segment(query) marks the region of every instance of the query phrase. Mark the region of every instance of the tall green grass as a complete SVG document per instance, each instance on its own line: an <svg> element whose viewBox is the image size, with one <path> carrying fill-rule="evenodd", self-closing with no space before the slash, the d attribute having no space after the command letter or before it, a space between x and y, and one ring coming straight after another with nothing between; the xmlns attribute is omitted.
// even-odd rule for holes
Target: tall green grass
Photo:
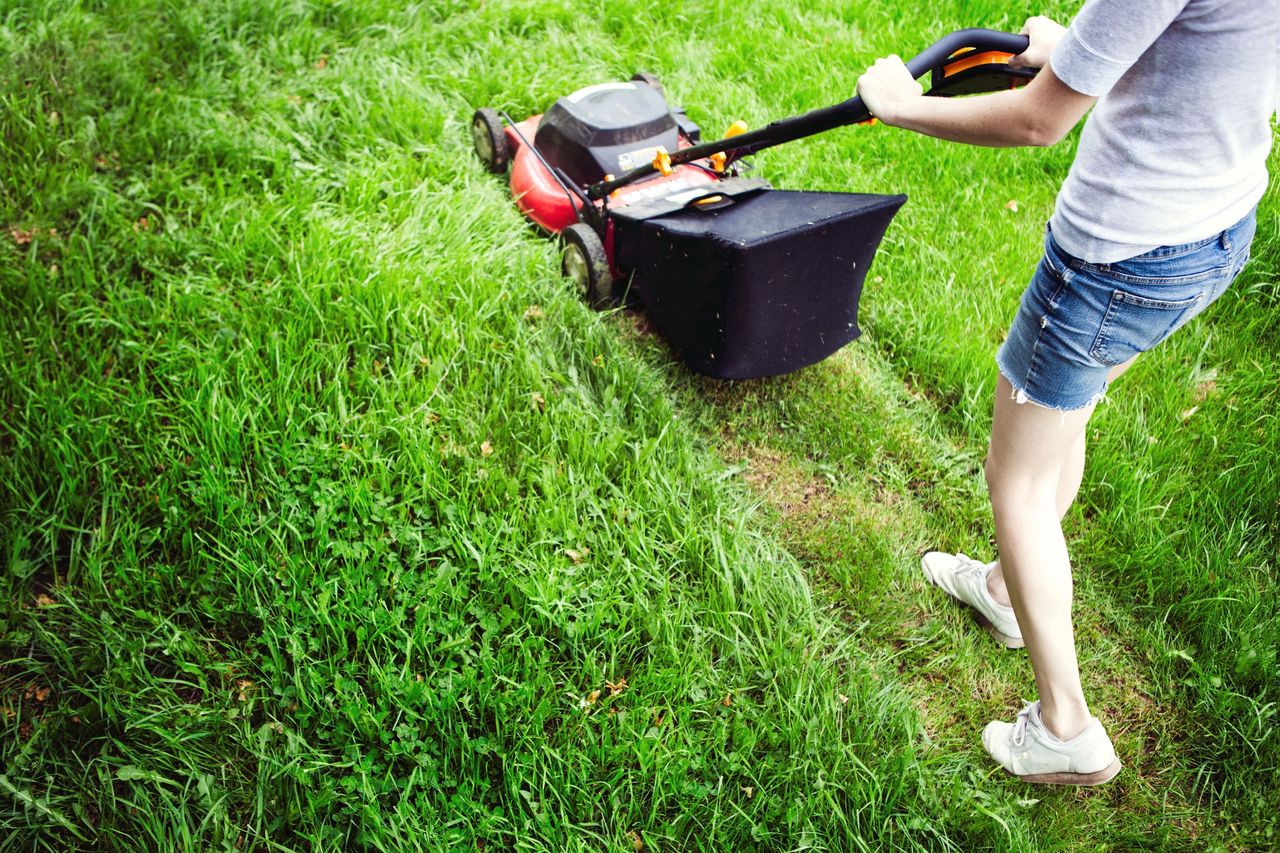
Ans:
<svg viewBox="0 0 1280 853"><path fill-rule="evenodd" d="M863 306L868 335L854 352L784 380L725 387L688 379L659 342L630 335L625 316L600 322L559 281L554 247L523 225L503 185L472 162L466 123L476 105L529 114L579 86L651 69L709 132L739 116L754 123L845 97L860 65L889 49L905 54L958 25L1016 26L1031 10L953 1L919 14L872 4L422 4L211 0L198 3L16 3L0 18L0 555L9 610L0 610L0 847L7 849L637 849L1078 849L1160 842L1265 847L1274 836L1276 682L1274 311L1275 207L1269 201L1255 266L1233 296L1126 378L1099 419L1083 513L1073 521L1087 604L1116 617L1114 644L1179 728L1123 733L1145 775L1093 796L1029 791L997 774L976 746L976 727L1027 684L1021 657L988 665L963 626L920 616L939 605L914 576L913 551L932 537L973 549L987 534L977 470L994 373L989 356L1011 311L1069 152L977 152L874 129L839 132L758 157L759 169L780 186L910 192L912 199L887 239ZM779 446L782 462L838 496L817 532L776 530L719 454L742 444Z"/></svg>
<svg viewBox="0 0 1280 853"><path fill-rule="evenodd" d="M1 504L7 609L0 624L4 723L1 829L5 849L592 849L607 848L1012 849L1028 843L1011 795L973 797L974 771L962 760L920 751L918 726L898 691L810 592L794 561L755 531L751 510L670 403L661 373L630 357L558 280L552 245L528 238L501 185L480 172L466 148L467 100L447 79L473 71L472 92L499 83L493 49L520 50L590 21L578 9L402 10L380 4L27 5L9 11L3 30L4 255Z"/></svg>

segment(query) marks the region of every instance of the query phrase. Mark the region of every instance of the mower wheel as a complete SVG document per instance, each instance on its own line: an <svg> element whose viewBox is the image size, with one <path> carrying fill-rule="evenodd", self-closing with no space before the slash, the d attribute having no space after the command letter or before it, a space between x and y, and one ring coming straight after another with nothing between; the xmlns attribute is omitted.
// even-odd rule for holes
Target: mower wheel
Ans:
<svg viewBox="0 0 1280 853"><path fill-rule="evenodd" d="M575 223L565 228L560 234L563 241L562 270L565 276L570 279L578 292L593 309L602 310L612 307L616 304L613 293L613 277L605 250L600 238L592 227L585 223Z"/></svg>
<svg viewBox="0 0 1280 853"><path fill-rule="evenodd" d="M658 77L650 73L641 71L636 73L632 76L631 81L644 83L654 89L665 98L665 89Z"/></svg>
<svg viewBox="0 0 1280 853"><path fill-rule="evenodd" d="M472 135L476 154L487 169L494 173L501 173L506 170L509 160L509 151L502 121L492 108L479 108L474 114L472 124Z"/></svg>

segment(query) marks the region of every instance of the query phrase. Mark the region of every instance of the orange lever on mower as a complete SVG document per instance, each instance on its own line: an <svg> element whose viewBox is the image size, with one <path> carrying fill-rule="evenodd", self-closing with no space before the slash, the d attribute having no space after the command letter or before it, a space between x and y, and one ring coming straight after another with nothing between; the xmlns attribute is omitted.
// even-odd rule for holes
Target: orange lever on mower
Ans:
<svg viewBox="0 0 1280 853"><path fill-rule="evenodd" d="M1035 76L1037 69L1010 67L1009 62L1015 54L1004 51L975 49L969 48L957 52L932 69L930 96L950 96L976 94L1013 88L1025 85Z"/></svg>

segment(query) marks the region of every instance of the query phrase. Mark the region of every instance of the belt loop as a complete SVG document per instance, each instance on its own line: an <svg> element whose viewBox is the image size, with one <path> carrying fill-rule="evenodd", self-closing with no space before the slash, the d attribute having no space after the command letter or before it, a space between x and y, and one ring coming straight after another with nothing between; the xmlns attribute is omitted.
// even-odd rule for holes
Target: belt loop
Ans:
<svg viewBox="0 0 1280 853"><path fill-rule="evenodd" d="M1224 251L1230 252L1232 248L1230 232L1230 229L1225 229L1220 236L1220 242Z"/></svg>

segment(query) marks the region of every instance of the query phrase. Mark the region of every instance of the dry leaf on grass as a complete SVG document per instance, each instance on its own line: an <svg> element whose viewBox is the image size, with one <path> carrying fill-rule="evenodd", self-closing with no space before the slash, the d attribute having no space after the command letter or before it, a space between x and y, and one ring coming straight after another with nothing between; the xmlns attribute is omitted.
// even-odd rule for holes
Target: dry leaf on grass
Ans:
<svg viewBox="0 0 1280 853"><path fill-rule="evenodd" d="M42 593L37 595L35 599L36 606L42 608L56 605L57 602L47 594Z"/></svg>
<svg viewBox="0 0 1280 853"><path fill-rule="evenodd" d="M538 392L533 392L530 397L532 407L539 413L545 412L547 405L546 401L542 394Z"/></svg>
<svg viewBox="0 0 1280 853"><path fill-rule="evenodd" d="M480 447L480 452L483 457L488 457L492 455L494 451L491 443L489 440L485 440Z"/></svg>
<svg viewBox="0 0 1280 853"><path fill-rule="evenodd" d="M544 312L541 306L536 304L533 304L528 307L524 313L523 318L527 321L535 321L544 318Z"/></svg>
<svg viewBox="0 0 1280 853"><path fill-rule="evenodd" d="M1017 213L1019 210L1019 203L1015 200L1010 199L1005 205L1005 208L1013 213Z"/></svg>
<svg viewBox="0 0 1280 853"><path fill-rule="evenodd" d="M1212 370L1208 374L1206 378L1195 385L1193 393L1193 402L1197 404L1202 402L1210 396L1217 393L1218 387L1216 381L1217 370Z"/></svg>

